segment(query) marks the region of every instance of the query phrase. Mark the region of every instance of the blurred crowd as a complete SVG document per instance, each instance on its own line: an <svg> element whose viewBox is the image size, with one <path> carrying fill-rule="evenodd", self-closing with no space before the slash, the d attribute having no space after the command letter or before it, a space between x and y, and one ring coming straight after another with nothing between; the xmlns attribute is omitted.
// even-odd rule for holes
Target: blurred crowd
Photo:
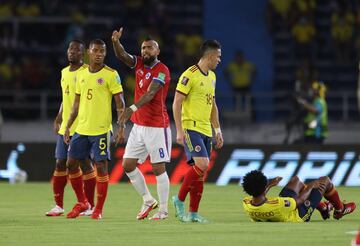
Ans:
<svg viewBox="0 0 360 246"><path fill-rule="evenodd" d="M322 49L327 48L332 51L333 58L339 63L349 63L360 57L360 0L332 0L328 1L316 0L269 0L267 15L268 28L270 33L274 34L277 28L290 33L294 42L294 55L296 59L301 59L305 58L314 61L319 57L318 51Z"/></svg>
<svg viewBox="0 0 360 246"><path fill-rule="evenodd" d="M118 69L127 89L132 90L133 78L130 70L119 65L113 54L110 39L112 30L124 26L124 45L131 54L140 54L140 45L142 40L149 35L159 42L161 50L160 58L169 66L175 76L197 60L198 48L202 41L202 1L178 0L169 2L164 0L109 0L105 2L97 0L89 0L85 2L78 0L55 0L51 1L43 0L36 1L26 0L0 0L0 70L0 89L59 90L60 69L67 65L66 54L66 48L69 41L73 39L81 39L87 43L96 38L102 38L108 45L108 56L105 63Z"/></svg>

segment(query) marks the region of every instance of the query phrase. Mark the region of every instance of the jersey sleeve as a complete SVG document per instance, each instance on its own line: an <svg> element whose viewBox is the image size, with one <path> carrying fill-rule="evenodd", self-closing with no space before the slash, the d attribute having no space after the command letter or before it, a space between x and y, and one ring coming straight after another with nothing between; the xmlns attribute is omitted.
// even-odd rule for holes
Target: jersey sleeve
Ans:
<svg viewBox="0 0 360 246"><path fill-rule="evenodd" d="M109 89L112 94L115 94L123 92L123 89L121 83L121 79L117 71L114 71L112 74L111 80L109 82Z"/></svg>
<svg viewBox="0 0 360 246"><path fill-rule="evenodd" d="M166 85L164 84L170 81L170 77L168 69L166 67L162 66L161 68L156 71L153 75L153 81L158 83L162 85Z"/></svg>
<svg viewBox="0 0 360 246"><path fill-rule="evenodd" d="M280 203L280 207L281 205L282 209L291 211L296 209L297 205L296 207L296 202L294 198L288 197L279 197Z"/></svg>
<svg viewBox="0 0 360 246"><path fill-rule="evenodd" d="M185 95L186 95L190 92L192 85L193 78L192 80L190 72L186 71L180 76L176 89L176 91L177 91Z"/></svg>
<svg viewBox="0 0 360 246"><path fill-rule="evenodd" d="M135 62L134 66L131 67L131 69L137 69L139 66L141 62L141 60L142 58L138 56L132 55L132 57Z"/></svg>

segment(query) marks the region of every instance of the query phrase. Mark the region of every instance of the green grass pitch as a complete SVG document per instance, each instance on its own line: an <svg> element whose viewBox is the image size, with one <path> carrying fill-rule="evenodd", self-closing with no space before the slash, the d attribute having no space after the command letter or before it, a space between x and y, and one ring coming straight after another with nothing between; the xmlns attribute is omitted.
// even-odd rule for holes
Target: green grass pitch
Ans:
<svg viewBox="0 0 360 246"><path fill-rule="evenodd" d="M358 230L360 226L360 209L338 221L331 219L323 222L316 210L310 223L253 223L246 217L242 208L241 201L244 194L240 186L232 185L224 187L219 187L212 184L206 184L200 208L201 214L213 222L209 224L185 224L178 221L174 216L174 209L170 202L169 207L170 218L163 221L137 221L135 217L141 204L141 199L130 184L119 184L110 186L102 220L96 222L88 217L82 217L75 219L67 219L63 216L59 217L44 217L45 212L53 206L52 195L50 183L31 183L15 185L0 182L0 245L48 245L141 245L145 246L156 245L179 245L183 246L202 245L220 245L224 246L233 245L328 245L350 245L350 241L354 236L348 233ZM360 197L360 187L338 187L342 199L355 201L359 207ZM75 197L68 184L65 195L65 209L67 213L75 203ZM179 186L171 186L170 196L176 194ZM274 188L269 195L276 195L281 188ZM156 196L156 186L150 186L153 195Z"/></svg>

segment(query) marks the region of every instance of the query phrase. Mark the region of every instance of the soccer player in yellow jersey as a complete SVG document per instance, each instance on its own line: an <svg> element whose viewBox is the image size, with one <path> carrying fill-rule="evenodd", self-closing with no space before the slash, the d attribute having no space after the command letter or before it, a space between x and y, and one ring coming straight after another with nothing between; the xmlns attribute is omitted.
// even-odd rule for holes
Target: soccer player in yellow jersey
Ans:
<svg viewBox="0 0 360 246"><path fill-rule="evenodd" d="M324 176L305 185L297 176L293 177L280 193L279 196L274 198L268 197L266 195L270 188L277 185L283 178L277 177L269 182L264 174L258 170L253 170L244 176L242 185L245 192L251 196L243 199L243 206L246 212L253 221L270 222L309 222L314 210L318 209L324 221L329 218L331 210L335 208L333 215L334 219L340 219L345 215L353 212L357 206L352 202L344 204L341 200L337 191L328 176ZM323 196L327 201L321 202Z"/></svg>
<svg viewBox="0 0 360 246"><path fill-rule="evenodd" d="M176 142L184 146L188 161L192 166L186 174L177 196L171 197L175 207L175 214L181 221L198 222L202 223L208 221L197 213L203 191L204 179L204 175L208 168L211 150L212 140L212 127L215 129L216 148L221 148L223 144L223 140L218 115L218 109L215 100L215 95L216 77L213 71L220 62L221 52L221 46L219 42L215 40L207 40L200 47L201 58L197 64L192 66L185 71L181 76L178 83L173 104L173 113L177 131ZM185 216L184 203L186 196L190 191L190 199L189 214Z"/></svg>
<svg viewBox="0 0 360 246"><path fill-rule="evenodd" d="M83 59L85 48L85 44L80 40L74 40L69 43L67 51L67 55L69 66L65 67L61 72L62 102L60 109L54 123L54 130L57 135L57 140L55 153L56 163L55 170L53 174L52 181L53 190L55 203L56 203L55 207L46 213L46 216L59 216L64 213L63 204L64 190L67 183L67 176L66 163L68 151L68 145L64 142L63 137L67 121L71 111L75 96L75 81L76 75L79 71L88 67L89 66L83 63ZM81 164L81 168L84 175L84 188L87 199L92 207L94 204L94 194L96 182L95 173L89 159L87 157ZM76 120L70 130L70 136L74 135L75 127L78 125ZM90 208L85 215L88 215L92 212Z"/></svg>
<svg viewBox="0 0 360 246"><path fill-rule="evenodd" d="M92 152L94 163L97 169L97 202L92 215L92 219L101 219L103 207L107 194L109 177L108 174L108 160L110 160L110 137L112 117L111 103L113 97L115 102L119 121L121 112L124 110L121 81L117 72L104 64L104 60L106 55L106 46L104 42L98 38L90 42L88 53L89 57L89 68L81 70L76 77L76 94L71 114L65 130L64 138L65 142L69 142L70 127L78 116L78 124L75 130L75 133L71 140L70 144L67 164L71 183L77 197L78 202L73 208L71 212L67 214L67 218L76 218L80 213L86 209L88 205L83 189L82 177L78 162L85 159ZM116 138L118 142L124 142L124 127L120 126Z"/></svg>

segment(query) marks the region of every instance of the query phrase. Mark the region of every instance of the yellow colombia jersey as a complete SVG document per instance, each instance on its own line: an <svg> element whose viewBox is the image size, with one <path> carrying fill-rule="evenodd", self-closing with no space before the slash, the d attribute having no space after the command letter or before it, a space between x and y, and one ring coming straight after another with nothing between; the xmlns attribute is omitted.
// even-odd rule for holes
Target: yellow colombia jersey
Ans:
<svg viewBox="0 0 360 246"><path fill-rule="evenodd" d="M303 222L303 220L299 217L298 210L296 206L296 200L290 197L283 197L267 198L267 201L263 204L259 206L255 206L251 204L251 197L246 197L243 201L243 206L245 210L250 217L253 221L268 222Z"/></svg>
<svg viewBox="0 0 360 246"><path fill-rule="evenodd" d="M77 76L76 93L80 95L80 101L78 117L79 119L78 125L75 131L80 135L95 136L109 132L111 130L112 116L111 104L113 95L123 91L120 78L117 71L106 66L96 73L91 73L88 69L84 69L79 72Z"/></svg>
<svg viewBox="0 0 360 246"><path fill-rule="evenodd" d="M203 134L210 137L212 136L212 131L210 119L212 108L213 99L215 95L216 76L214 72L209 70L207 75L202 72L196 64L186 70L181 76L177 85L176 90L182 94L186 95L186 97L182 104L182 125L183 129L194 130Z"/></svg>
<svg viewBox="0 0 360 246"><path fill-rule="evenodd" d="M62 117L62 121L61 126L58 133L62 135L65 133L65 128L72 110L72 108L75 96L76 81L76 77L77 73L83 69L87 68L88 66L87 64L83 64L80 68L74 71L69 71L70 67L71 66L68 66L62 69L61 73L61 77L62 99L62 110L63 108ZM72 136L74 133L77 126L78 120L76 119L70 129L70 135Z"/></svg>

